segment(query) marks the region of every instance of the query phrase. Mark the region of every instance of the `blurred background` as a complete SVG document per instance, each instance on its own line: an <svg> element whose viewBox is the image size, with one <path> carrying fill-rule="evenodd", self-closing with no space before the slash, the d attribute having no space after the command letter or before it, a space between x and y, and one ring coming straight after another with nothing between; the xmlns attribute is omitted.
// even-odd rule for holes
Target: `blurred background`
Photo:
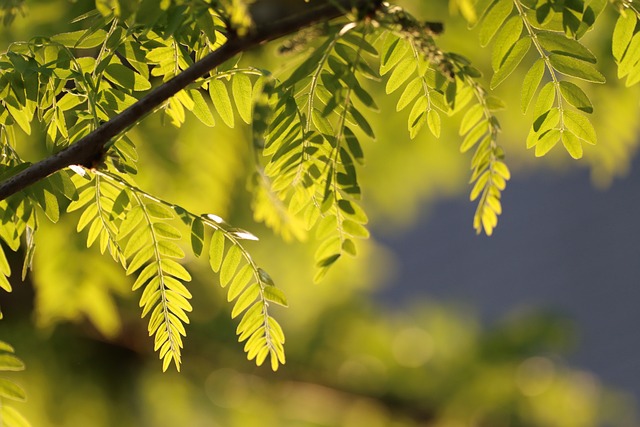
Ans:
<svg viewBox="0 0 640 427"><path fill-rule="evenodd" d="M378 139L365 145L366 166L359 171L373 238L360 245L359 257L340 263L321 284L312 284L314 236L303 242L286 242L253 220L247 183L253 170L249 127L205 129L194 119L179 129L161 125L158 117L150 117L130 133L140 152L138 184L143 189L197 212L212 212L261 237L247 248L287 294L290 308L275 311L287 334L287 363L276 373L247 361L237 340L225 295L203 259L188 259L194 308L186 337L182 372L162 373L137 302L140 296L131 292L132 279L96 248L86 249L85 236L76 234L77 213L67 215L57 224L41 224L32 276L1 297L5 318L0 324L1 339L12 343L28 369L11 376L26 389L30 400L18 407L35 426L404 426L631 426L637 424L636 409L640 393L640 314L638 310L640 266L640 162L635 159L638 130L638 90L617 81L610 57L610 34L617 13L607 8L601 17L600 32L586 34L585 41L600 60L599 69L609 77L606 86L580 84L594 102L599 145L585 147L585 159L575 162L559 147L540 160L524 148L531 117L520 113L519 96L523 75L536 56L526 57L519 69L496 92L509 106L499 116L503 129L501 138L513 176L503 197L504 212L493 237L476 236L471 225L475 206L468 200L469 156L459 154L458 115L444 121L442 136L436 140L425 129L414 141L404 136L408 112L395 113L396 95L386 96L381 85L371 85L382 113L369 116ZM69 20L90 8L92 1L34 0L2 35L3 44L66 30ZM461 17L451 13L447 0L426 2L415 0L400 2L421 19L444 22L446 31L439 41L442 48L468 56L481 70L490 70L490 49L477 46L477 30L468 30ZM275 42L245 56L242 60L286 75ZM41 145L18 147L26 159L34 160L43 156ZM21 254L14 254L14 271L20 271Z"/></svg>

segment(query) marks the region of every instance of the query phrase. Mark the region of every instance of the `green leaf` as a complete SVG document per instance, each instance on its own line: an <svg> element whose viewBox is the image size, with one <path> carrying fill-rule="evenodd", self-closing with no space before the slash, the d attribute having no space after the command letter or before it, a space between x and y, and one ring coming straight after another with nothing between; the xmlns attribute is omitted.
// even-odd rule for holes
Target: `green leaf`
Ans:
<svg viewBox="0 0 640 427"><path fill-rule="evenodd" d="M124 250L124 254L125 258L129 259L130 258L141 249L152 242L151 238L148 232L146 227L141 227L135 231L128 240Z"/></svg>
<svg viewBox="0 0 640 427"><path fill-rule="evenodd" d="M267 301L273 302L285 307L288 307L287 299L283 291L278 288L274 286L265 286L263 290L264 296Z"/></svg>
<svg viewBox="0 0 640 427"><path fill-rule="evenodd" d="M229 287L227 296L227 300L230 301L234 300L242 291L246 287L253 276L254 273L253 268L250 264L246 264L241 268L235 276L231 283Z"/></svg>
<svg viewBox="0 0 640 427"><path fill-rule="evenodd" d="M7 102L6 106L8 111L15 121L26 134L29 135L31 134L31 122L32 116L26 108L18 108Z"/></svg>
<svg viewBox="0 0 640 427"><path fill-rule="evenodd" d="M209 253L210 266L214 272L218 272L220 270L223 258L224 253L225 239L224 235L221 230L216 230L213 234L211 238Z"/></svg>
<svg viewBox="0 0 640 427"><path fill-rule="evenodd" d="M398 89L403 83L409 79L417 68L417 64L414 58L410 57L403 60L395 67L387 82L385 90L388 95Z"/></svg>
<svg viewBox="0 0 640 427"><path fill-rule="evenodd" d="M344 220L342 223L342 227L345 233L354 237L368 238L370 234L368 230L363 225L351 220Z"/></svg>
<svg viewBox="0 0 640 427"><path fill-rule="evenodd" d="M338 225L338 220L336 215L327 215L323 218L322 218L316 227L316 239L322 240L334 234Z"/></svg>
<svg viewBox="0 0 640 427"><path fill-rule="evenodd" d="M8 279L8 277L3 274L0 274L0 288L6 291L7 292L12 292L12 287Z"/></svg>
<svg viewBox="0 0 640 427"><path fill-rule="evenodd" d="M583 115L574 111L566 110L564 112L564 125L578 138L592 145L596 145L597 139L595 129L588 119Z"/></svg>
<svg viewBox="0 0 640 427"><path fill-rule="evenodd" d="M273 279L270 276L266 271L261 268L257 269L259 275L260 281L261 283L266 285L275 286Z"/></svg>
<svg viewBox="0 0 640 427"><path fill-rule="evenodd" d="M52 222L56 223L59 219L60 213L60 209L57 197L53 194L53 189L47 180L44 180L32 185L29 191L40 207L44 210L45 214Z"/></svg>
<svg viewBox="0 0 640 427"><path fill-rule="evenodd" d="M231 101L225 84L221 81L216 79L209 80L209 93L216 110L226 125L233 129L234 126L234 115Z"/></svg>
<svg viewBox="0 0 640 427"><path fill-rule="evenodd" d="M617 21L613 32L612 43L612 53L617 62L620 62L633 36L637 21L636 15L630 11L627 11L620 15Z"/></svg>
<svg viewBox="0 0 640 427"><path fill-rule="evenodd" d="M577 41L566 37L564 34L545 31L540 31L535 35L544 49L551 53L572 57L595 64L598 61L591 51Z"/></svg>
<svg viewBox="0 0 640 427"><path fill-rule="evenodd" d="M243 293L239 297L234 306L232 310L231 317L234 318L238 316L242 312L246 309L250 307L253 302L258 298L261 289L258 283L254 283L245 289Z"/></svg>
<svg viewBox="0 0 640 427"><path fill-rule="evenodd" d="M0 408L0 419L2 419L5 426L8 427L31 427L31 425L14 407L3 404Z"/></svg>
<svg viewBox="0 0 640 427"><path fill-rule="evenodd" d="M153 223L153 228L156 234L161 237L168 239L172 239L176 240L181 239L182 235L178 229L171 225L163 222Z"/></svg>
<svg viewBox="0 0 640 427"><path fill-rule="evenodd" d="M489 129L487 121L482 121L472 129L465 137L460 147L460 152L463 153L467 152L470 149L479 141L485 136Z"/></svg>
<svg viewBox="0 0 640 427"><path fill-rule="evenodd" d="M383 53L381 54L380 71L380 75L385 75L392 69L410 52L410 46L405 41L392 35L388 35L387 40L383 49ZM387 47L387 41L390 42Z"/></svg>
<svg viewBox="0 0 640 427"><path fill-rule="evenodd" d="M566 81L559 81L560 89L563 97L573 106L580 110L590 114L593 112L593 106L590 100L586 94L576 85L570 82Z"/></svg>
<svg viewBox="0 0 640 427"><path fill-rule="evenodd" d="M120 240L124 238L136 228L143 218L144 214L143 209L139 206L134 206L127 214L119 229L118 238Z"/></svg>
<svg viewBox="0 0 640 427"><path fill-rule="evenodd" d="M209 127L215 126L215 120L209 106L202 95L199 90L192 89L188 92L194 102L193 110L192 111L197 118L205 125Z"/></svg>
<svg viewBox="0 0 640 427"><path fill-rule="evenodd" d="M204 226L203 222L199 218L195 218L191 225L191 246L194 254L198 257L202 254L203 249L204 245Z"/></svg>
<svg viewBox="0 0 640 427"><path fill-rule="evenodd" d="M243 121L248 124L251 123L252 105L252 86L250 78L244 74L240 73L236 73L232 79L232 94L239 114Z"/></svg>
<svg viewBox="0 0 640 427"><path fill-rule="evenodd" d="M507 166L504 162L498 161L496 161L492 166L494 171L496 172L506 180L508 180L511 178L511 174Z"/></svg>
<svg viewBox="0 0 640 427"><path fill-rule="evenodd" d="M349 109L349 113L353 118L360 129L362 131L368 136L373 139L375 139L375 135L370 125L364 116L352 105Z"/></svg>
<svg viewBox="0 0 640 427"><path fill-rule="evenodd" d="M354 158L358 163L363 164L364 160L364 154L360 144L357 138L351 129L345 126L344 131L344 137L347 143L348 148L351 154L352 158Z"/></svg>
<svg viewBox="0 0 640 427"><path fill-rule="evenodd" d="M132 287L132 292L138 289L144 285L153 277L157 274L157 266L152 264L145 267L139 274L137 278Z"/></svg>
<svg viewBox="0 0 640 427"><path fill-rule="evenodd" d="M82 97L68 92L62 98L56 102L56 107L61 110L64 111L70 110L81 104L84 101Z"/></svg>
<svg viewBox="0 0 640 427"><path fill-rule="evenodd" d="M519 40L507 54L500 68L493 75L490 86L492 90L496 87L514 71L517 66L522 60L528 51L531 45L531 38L526 37Z"/></svg>
<svg viewBox="0 0 640 427"><path fill-rule="evenodd" d="M408 127L410 134L411 139L415 138L415 137L419 131L426 122L426 112L428 109L428 99L425 97L420 97L414 104L409 115L408 120Z"/></svg>
<svg viewBox="0 0 640 427"><path fill-rule="evenodd" d="M263 310L264 306L261 301L255 303L246 311L238 325L236 330L236 334L239 335L239 341L246 339L259 327L263 324Z"/></svg>
<svg viewBox="0 0 640 427"><path fill-rule="evenodd" d="M478 178L475 183L470 194L470 201L475 200L482 192L484 190L491 175L489 171L485 170Z"/></svg>
<svg viewBox="0 0 640 427"><path fill-rule="evenodd" d="M536 120L542 115L548 112L552 107L554 103L556 94L554 82L547 82L540 91L534 108L534 112L533 116Z"/></svg>
<svg viewBox="0 0 640 427"><path fill-rule="evenodd" d="M220 283L222 287L225 287L231 280L234 276L234 274L240 262L242 255L241 249L236 245L235 245L230 248L225 257L222 263L220 270Z"/></svg>
<svg viewBox="0 0 640 427"><path fill-rule="evenodd" d="M0 351L8 352L10 353L14 353L15 351L14 347L7 343L8 342L2 341L0 339Z"/></svg>
<svg viewBox="0 0 640 427"><path fill-rule="evenodd" d="M410 81L406 86L397 103L396 107L396 111L400 111L407 107L411 102L414 99L423 92L423 77L417 77Z"/></svg>
<svg viewBox="0 0 640 427"><path fill-rule="evenodd" d="M541 134L554 127L559 123L561 117L561 113L559 108L552 108L540 116L534 121L533 125L533 129L540 134Z"/></svg>
<svg viewBox="0 0 640 427"><path fill-rule="evenodd" d="M582 145L579 138L578 138L571 132L566 131L561 133L561 139L564 146L568 153L575 159L580 159L583 155L583 150Z"/></svg>
<svg viewBox="0 0 640 427"><path fill-rule="evenodd" d="M104 74L108 79L122 88L137 91L143 91L151 88L150 82L144 77L133 70L121 64L115 63L110 63L105 69Z"/></svg>
<svg viewBox="0 0 640 427"><path fill-rule="evenodd" d="M192 296L191 294L184 284L178 280L174 278L169 276L165 276L165 286L176 294L182 296L185 300L182 303L182 307L187 310L191 310L190 304L184 305L184 302L187 298L191 298ZM172 298L176 300L176 302L180 299L174 296L176 295L172 295ZM187 319L182 319L185 323L189 323Z"/></svg>
<svg viewBox="0 0 640 427"><path fill-rule="evenodd" d="M8 380L0 378L0 397L5 398L16 401L20 401L22 402L26 401L26 395L23 389L16 384Z"/></svg>
<svg viewBox="0 0 640 427"><path fill-rule="evenodd" d="M22 360L11 354L3 353L5 354L0 354L0 371L21 371L25 369L25 366Z"/></svg>
<svg viewBox="0 0 640 427"><path fill-rule="evenodd" d="M81 215L76 228L78 232L82 231L85 227L91 223L98 213L98 203L93 203L86 208ZM95 193L91 195L95 198Z"/></svg>
<svg viewBox="0 0 640 427"><path fill-rule="evenodd" d="M154 254L154 249L153 245L149 244L144 248L139 251L128 264L127 267L126 274L129 275L135 272L147 262L151 260Z"/></svg>
<svg viewBox="0 0 640 427"><path fill-rule="evenodd" d="M535 156L538 157L544 156L546 154L556 145L559 140L561 136L561 132L557 129L551 129L540 137L535 146Z"/></svg>
<svg viewBox="0 0 640 427"><path fill-rule="evenodd" d="M92 33L88 33L85 29L80 31L68 32L55 35L50 39L55 42L71 48L94 48L100 46L105 40L108 34L103 30L98 30Z"/></svg>
<svg viewBox="0 0 640 427"><path fill-rule="evenodd" d="M634 66L640 59L640 32L634 35L622 59L619 63L618 73L618 77L621 78L628 74Z"/></svg>
<svg viewBox="0 0 640 427"><path fill-rule="evenodd" d="M314 108L311 113L312 121L314 125L318 130L320 132L326 135L333 135L333 129L328 119L318 110Z"/></svg>
<svg viewBox="0 0 640 427"><path fill-rule="evenodd" d="M437 138L439 138L441 130L441 121L440 116L436 110L431 109L427 111L427 124L432 134Z"/></svg>
<svg viewBox="0 0 640 427"><path fill-rule="evenodd" d="M488 44L510 14L513 8L513 2L510 0L497 0L485 16L479 32L480 43L483 47Z"/></svg>
<svg viewBox="0 0 640 427"><path fill-rule="evenodd" d="M640 81L640 61L638 61L629 72L627 76L627 80L625 81L625 85L626 87L630 87L634 85Z"/></svg>
<svg viewBox="0 0 640 427"><path fill-rule="evenodd" d="M484 116L484 110L482 104L474 104L465 114L461 122L459 131L459 135L464 135L476 125Z"/></svg>
<svg viewBox="0 0 640 427"><path fill-rule="evenodd" d="M523 21L520 16L514 16L509 18L497 34L494 42L494 46L492 54L492 66L494 71L497 71L502 65L508 53L515 43L519 40L523 27Z"/></svg>
<svg viewBox="0 0 640 427"><path fill-rule="evenodd" d="M545 69L544 60L540 59L534 63L525 76L522 89L521 98L521 108L523 113L526 113L530 103L543 77Z"/></svg>
<svg viewBox="0 0 640 427"><path fill-rule="evenodd" d="M487 109L491 111L498 111L503 110L506 108L506 104L499 98L494 96L488 95L490 96L486 96L485 101Z"/></svg>
<svg viewBox="0 0 640 427"><path fill-rule="evenodd" d="M606 79L597 69L590 64L572 57L555 54L551 54L549 57L549 61L554 68L561 73L581 79L597 83L604 83Z"/></svg>
<svg viewBox="0 0 640 427"><path fill-rule="evenodd" d="M174 214L172 209L162 204L153 202L145 205L145 209L147 213L151 216L155 218L162 219L174 219Z"/></svg>
<svg viewBox="0 0 640 427"><path fill-rule="evenodd" d="M168 259L161 259L160 262L161 270L166 273L183 281L187 282L191 281L191 276L189 273L182 265L175 261L167 258Z"/></svg>

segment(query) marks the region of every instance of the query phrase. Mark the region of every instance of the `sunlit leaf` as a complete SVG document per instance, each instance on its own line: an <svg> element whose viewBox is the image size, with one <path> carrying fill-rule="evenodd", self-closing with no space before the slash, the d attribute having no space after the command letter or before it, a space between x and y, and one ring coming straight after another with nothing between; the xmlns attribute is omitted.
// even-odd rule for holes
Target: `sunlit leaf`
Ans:
<svg viewBox="0 0 640 427"><path fill-rule="evenodd" d="M549 55L549 60L552 66L560 72L564 74L585 80L597 83L605 83L605 77L596 69L592 65L588 63L569 56L554 54Z"/></svg>
<svg viewBox="0 0 640 427"><path fill-rule="evenodd" d="M531 39L525 37L516 42L507 54L498 70L494 74L491 80L491 87L492 89L496 87L514 71L517 66L522 60L528 51L531 45Z"/></svg>
<svg viewBox="0 0 640 427"><path fill-rule="evenodd" d="M252 86L250 78L246 75L241 73L235 73L232 79L232 92L236 107L240 116L244 122L248 124L251 123L252 105Z"/></svg>
<svg viewBox="0 0 640 427"><path fill-rule="evenodd" d="M234 127L234 115L231 101L225 84L221 81L216 79L209 80L209 93L216 110L226 125L232 128Z"/></svg>
<svg viewBox="0 0 640 427"><path fill-rule="evenodd" d="M533 65L526 74L524 80L522 87L521 102L521 108L523 113L526 112L537 89L543 77L545 69L545 65L543 60L539 58Z"/></svg>
<svg viewBox="0 0 640 427"><path fill-rule="evenodd" d="M497 0L484 17L484 19L480 27L479 35L481 46L486 46L491 40L508 16L510 15L513 8L513 2L509 0Z"/></svg>
<svg viewBox="0 0 640 427"><path fill-rule="evenodd" d="M593 113L593 106L590 100L586 94L576 85L570 82L564 81L559 82L561 92L563 97L572 105L578 109L587 113Z"/></svg>
<svg viewBox="0 0 640 427"><path fill-rule="evenodd" d="M619 15L613 32L612 43L612 52L615 59L620 62L633 36L637 21L636 14L629 12Z"/></svg>

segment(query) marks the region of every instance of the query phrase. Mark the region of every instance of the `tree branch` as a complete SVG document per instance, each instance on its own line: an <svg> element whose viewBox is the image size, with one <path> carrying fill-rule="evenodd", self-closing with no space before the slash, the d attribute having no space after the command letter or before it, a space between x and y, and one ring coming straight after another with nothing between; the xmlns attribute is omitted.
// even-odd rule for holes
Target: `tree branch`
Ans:
<svg viewBox="0 0 640 427"><path fill-rule="evenodd" d="M74 144L47 158L26 168L22 171L0 183L0 201L36 182L70 165L83 165L88 167L104 156L105 144L137 122L164 102L191 83L239 53L261 44L295 32L319 22L326 21L343 15L354 8L360 11L373 11L381 7L383 0L328 0L320 3L316 2L306 3L304 7L295 10L292 15L291 12L279 19L260 19L258 14L252 29L244 37L231 33L227 42L217 50L211 53L172 79L153 90L134 104ZM255 5L271 3L260 0Z"/></svg>

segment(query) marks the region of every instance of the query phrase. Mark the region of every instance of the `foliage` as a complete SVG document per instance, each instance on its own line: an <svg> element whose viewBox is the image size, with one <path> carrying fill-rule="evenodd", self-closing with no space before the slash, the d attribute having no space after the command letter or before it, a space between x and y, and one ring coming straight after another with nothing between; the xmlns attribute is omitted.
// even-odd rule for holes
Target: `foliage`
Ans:
<svg viewBox="0 0 640 427"><path fill-rule="evenodd" d="M402 8L374 1L353 3L359 7L338 10L339 17L299 31L282 45L280 53L294 65L285 71L267 71L237 55L210 70L155 107L145 104L174 78L234 42L241 43L266 24L250 14L260 6L244 2L164 1L121 2L100 0L73 21L71 31L14 42L0 56L0 184L34 166L23 155L22 141L43 135L40 156L53 156L91 135L99 135L104 124L139 108L177 129L194 117L204 126L251 124L251 183L253 216L287 239L304 239L309 231L316 237L314 280L319 281L345 256L355 256L370 233L363 201L360 174L365 161L365 144L376 139L375 113L381 109L376 85L397 98L395 110L407 113L407 134L413 139L425 131L440 138L446 117L459 115L460 153L471 152L470 199L478 202L472 227L491 236L502 211L502 194L511 175L498 139L501 129L499 117L506 104L492 93L523 63L531 62L521 87L521 112L533 111L525 147L534 148L535 156L545 156L560 142L572 158L584 156L583 144L596 144L595 109L583 82L602 84L606 80L585 40L609 5L620 14L612 30L612 51L619 77L630 87L640 82L639 10L635 1L461 0L449 2L477 32L481 46L492 44L490 85L468 58L439 47L442 25L418 20ZM59 222L62 213L78 211L76 231L86 233L86 247L96 246L135 278L131 290L140 292L141 317L148 317L148 331L166 371L171 363L180 371L184 338L192 310L191 274L184 266L207 251L210 267L227 293L232 318L239 317L236 334L248 357L260 366L268 356L273 371L285 362L283 329L270 312L273 304L288 305L284 293L254 259L244 244L257 239L253 234L225 223L219 212L201 214L143 190L137 177L143 147L133 137L139 124L104 142L104 149L80 165L70 165L1 201L0 287L9 292L11 271L4 249L24 250L23 280L32 265L41 219ZM4 4L2 17L8 24L22 11L20 1Z"/></svg>
<svg viewBox="0 0 640 427"><path fill-rule="evenodd" d="M6 403L11 401L24 402L26 399L26 394L22 388L14 382L4 378L0 378L0 423L9 427L21 427L30 425L25 418L12 406ZM9 371L21 371L25 369L24 363L14 355L14 348L10 345L3 341L0 341L0 371L4 372Z"/></svg>

